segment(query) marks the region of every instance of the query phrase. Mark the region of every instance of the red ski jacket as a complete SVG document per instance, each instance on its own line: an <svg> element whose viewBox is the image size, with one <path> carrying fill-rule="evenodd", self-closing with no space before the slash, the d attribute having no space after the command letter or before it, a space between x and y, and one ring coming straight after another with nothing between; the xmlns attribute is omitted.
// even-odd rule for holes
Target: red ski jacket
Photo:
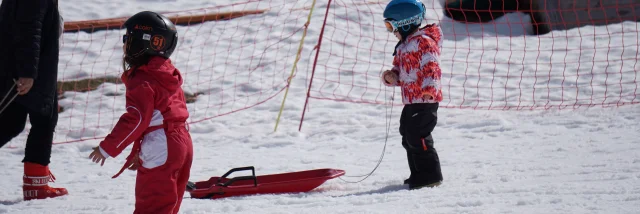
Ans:
<svg viewBox="0 0 640 214"><path fill-rule="evenodd" d="M140 158L144 160L143 156L160 163L142 163L157 166L164 164L166 160L166 137L163 131L160 135L156 130L162 129L163 125L180 123L184 124L189 116L183 91L181 87L183 80L179 70L174 67L169 59L165 59L161 57L152 57L148 64L137 68L132 76L132 70L125 71L121 78L126 87L126 112L121 117L111 132L100 144L101 152L111 157L116 157L131 143L136 142L133 147L132 154L138 153L140 149L141 139L145 138L143 147L148 147L146 154L141 154ZM152 148L154 147L165 147L163 148Z"/></svg>
<svg viewBox="0 0 640 214"><path fill-rule="evenodd" d="M403 104L422 103L434 103L441 102L443 99L441 88L441 77L442 73L440 67L440 51L442 44L442 32L439 26L435 24L431 24L419 30L411 35L403 42L397 45L396 50L396 54L393 61L394 66L392 70L384 72L382 76L383 83L388 86L400 86L402 90ZM398 82L394 85L383 80L387 72L394 72L398 77ZM423 99L427 97L430 99Z"/></svg>

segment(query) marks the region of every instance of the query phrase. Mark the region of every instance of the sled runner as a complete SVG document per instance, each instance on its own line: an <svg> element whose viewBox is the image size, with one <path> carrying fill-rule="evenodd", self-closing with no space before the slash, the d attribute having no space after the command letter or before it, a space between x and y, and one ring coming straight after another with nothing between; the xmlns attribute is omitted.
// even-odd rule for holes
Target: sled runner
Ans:
<svg viewBox="0 0 640 214"><path fill-rule="evenodd" d="M345 171L337 169L317 169L313 170L256 176L254 166L235 168L230 170L221 177L211 177L208 181L188 182L186 191L189 192L192 198L207 199L214 199L234 196L259 194L294 193L307 192L312 190L329 180L344 175ZM244 176L227 178L232 172L251 170L252 176Z"/></svg>

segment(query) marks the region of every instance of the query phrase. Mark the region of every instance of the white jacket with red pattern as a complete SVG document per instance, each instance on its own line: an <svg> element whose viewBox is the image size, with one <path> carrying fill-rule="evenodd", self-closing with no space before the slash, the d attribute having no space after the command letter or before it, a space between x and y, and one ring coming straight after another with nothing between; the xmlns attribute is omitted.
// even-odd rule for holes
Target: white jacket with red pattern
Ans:
<svg viewBox="0 0 640 214"><path fill-rule="evenodd" d="M432 24L420 29L411 35L403 42L398 44L396 48L396 54L393 61L394 66L392 70L383 72L382 77L383 83L388 86L401 86L402 92L403 104L422 103L434 103L441 102L443 98L441 88L441 73L439 58L442 45L442 32L439 26L435 24ZM398 82L394 85L384 80L384 76L389 72L394 72L398 77Z"/></svg>
<svg viewBox="0 0 640 214"><path fill-rule="evenodd" d="M167 139L163 128L159 128L165 123L185 123L189 116L183 91L181 87L183 80L179 71L172 64L170 60L159 57L152 57L148 64L137 68L133 76L129 77L131 70L124 72L122 76L122 80L126 87L126 112L121 117L111 132L100 144L100 150L105 157L116 157L130 144L144 137L140 146L140 157L143 167L150 168L162 165L167 161Z"/></svg>

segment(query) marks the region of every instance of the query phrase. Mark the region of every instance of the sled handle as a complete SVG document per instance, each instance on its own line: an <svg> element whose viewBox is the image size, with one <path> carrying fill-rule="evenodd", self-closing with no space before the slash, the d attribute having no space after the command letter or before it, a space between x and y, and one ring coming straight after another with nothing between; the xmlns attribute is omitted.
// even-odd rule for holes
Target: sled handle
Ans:
<svg viewBox="0 0 640 214"><path fill-rule="evenodd" d="M186 189L187 191L191 191L196 189L196 184L194 182L188 181L187 186L186 184Z"/></svg>
<svg viewBox="0 0 640 214"><path fill-rule="evenodd" d="M220 183L222 179L223 179L230 175L231 173L239 171L251 170L252 172L252 176L255 177L255 170L254 166L246 166L248 167L244 167L234 168L230 170L218 179L217 183Z"/></svg>
<svg viewBox="0 0 640 214"><path fill-rule="evenodd" d="M237 181L246 180L253 180L254 182L254 187L257 187L257 178L254 176L241 176L239 177L235 177L220 185L226 187L227 187L233 183Z"/></svg>
<svg viewBox="0 0 640 214"><path fill-rule="evenodd" d="M239 177L235 177L231 179L224 183L220 183L219 181L216 185L213 186L220 186L227 187L233 183L237 181L244 180L253 180L254 182L254 187L257 187L257 178L254 176L241 176ZM216 195L224 195L226 192L221 188L220 187L219 191L210 193L203 197L200 198L212 198Z"/></svg>

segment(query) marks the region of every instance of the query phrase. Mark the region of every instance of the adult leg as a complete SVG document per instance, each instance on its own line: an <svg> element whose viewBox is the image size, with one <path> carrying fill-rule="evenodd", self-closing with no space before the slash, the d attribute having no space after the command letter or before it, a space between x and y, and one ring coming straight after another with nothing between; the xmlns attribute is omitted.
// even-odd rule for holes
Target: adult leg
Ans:
<svg viewBox="0 0 640 214"><path fill-rule="evenodd" d="M25 156L23 160L24 164L23 189L23 199L26 200L50 198L67 195L68 191L64 188L54 188L49 186L48 183L55 180L55 178L50 171L48 166L50 162L52 142L56 124L57 124L58 114L57 110L52 110L49 115L44 115L39 112L29 112L29 118L32 126L28 136L25 151ZM57 106L57 99L54 99L54 106Z"/></svg>
<svg viewBox="0 0 640 214"><path fill-rule="evenodd" d="M0 148L7 144L9 141L17 136L23 131L26 124L27 114L27 110L16 102L12 102L0 115Z"/></svg>
<svg viewBox="0 0 640 214"><path fill-rule="evenodd" d="M32 126L29 133L25 150L25 156L22 162L27 162L36 163L47 167L50 162L51 152L54 134L58 119L58 111L54 108L49 115L43 115L38 112L29 112L30 122ZM57 108L57 96L54 100L54 106Z"/></svg>

